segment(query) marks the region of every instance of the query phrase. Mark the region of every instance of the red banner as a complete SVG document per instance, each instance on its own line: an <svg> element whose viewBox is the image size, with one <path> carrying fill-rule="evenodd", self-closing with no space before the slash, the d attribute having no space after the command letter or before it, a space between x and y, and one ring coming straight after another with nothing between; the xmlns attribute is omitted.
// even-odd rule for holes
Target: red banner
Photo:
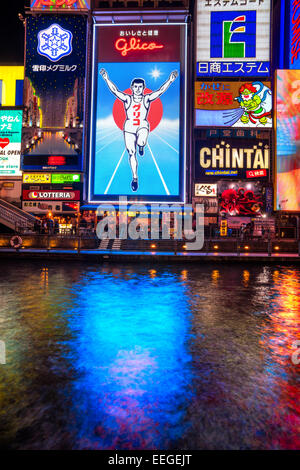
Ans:
<svg viewBox="0 0 300 470"><path fill-rule="evenodd" d="M73 201L80 201L80 191L78 190L71 191L65 190L56 190L58 191L52 190L23 190L23 200L49 200L56 201L54 200Z"/></svg>
<svg viewBox="0 0 300 470"><path fill-rule="evenodd" d="M262 169L260 170L251 170L246 172L246 177L248 178L265 177L267 176L267 171L266 169Z"/></svg>

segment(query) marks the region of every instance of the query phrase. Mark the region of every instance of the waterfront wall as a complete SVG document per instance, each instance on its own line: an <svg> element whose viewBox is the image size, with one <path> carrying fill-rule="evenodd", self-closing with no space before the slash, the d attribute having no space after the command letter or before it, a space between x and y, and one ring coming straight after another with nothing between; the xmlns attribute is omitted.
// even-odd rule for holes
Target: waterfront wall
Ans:
<svg viewBox="0 0 300 470"><path fill-rule="evenodd" d="M272 239L271 241L258 239L240 241L239 239L220 239L205 240L203 248L196 251L207 252L216 252L235 253L238 251L244 252L265 253L270 250L275 253L298 253L298 240ZM27 249L71 249L75 250L88 249L94 250L99 248L100 242L99 238L81 238L77 236L65 237L50 235L27 234L22 236L22 248ZM186 251L186 242L182 240L121 240L120 247L121 251L153 251L157 252L161 251L182 252ZM0 234L0 248L11 248L10 241L13 235L7 234ZM114 240L108 240L106 247L100 246L100 249L115 250Z"/></svg>

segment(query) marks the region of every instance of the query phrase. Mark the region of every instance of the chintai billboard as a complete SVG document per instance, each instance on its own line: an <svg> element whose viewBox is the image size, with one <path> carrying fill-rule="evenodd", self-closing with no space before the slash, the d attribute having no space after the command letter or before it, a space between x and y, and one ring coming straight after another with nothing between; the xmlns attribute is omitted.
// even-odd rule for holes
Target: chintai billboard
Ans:
<svg viewBox="0 0 300 470"><path fill-rule="evenodd" d="M78 170L82 168L85 79L86 41L86 17L76 15L47 15L29 16L26 20L26 56L24 90L24 105L25 109L23 121L22 148L23 161L21 166L25 170Z"/></svg>
<svg viewBox="0 0 300 470"><path fill-rule="evenodd" d="M276 80L277 89L276 98L276 162L277 200L276 209L288 211L300 211L300 159L299 152L300 130L300 70L278 70Z"/></svg>
<svg viewBox="0 0 300 470"><path fill-rule="evenodd" d="M197 139L195 145L195 179L199 181L212 181L225 178L232 179L236 179L245 178L254 180L257 179L267 179L268 173L270 166L270 144L269 140L257 139L248 140L248 139L229 138L219 139L212 138L208 139Z"/></svg>
<svg viewBox="0 0 300 470"><path fill-rule="evenodd" d="M178 23L154 24L143 24L94 25L94 62L93 73L89 181L89 202L113 201L118 202L119 196L125 196L131 201L149 202L172 201L184 202L185 196L186 113L186 25Z"/></svg>

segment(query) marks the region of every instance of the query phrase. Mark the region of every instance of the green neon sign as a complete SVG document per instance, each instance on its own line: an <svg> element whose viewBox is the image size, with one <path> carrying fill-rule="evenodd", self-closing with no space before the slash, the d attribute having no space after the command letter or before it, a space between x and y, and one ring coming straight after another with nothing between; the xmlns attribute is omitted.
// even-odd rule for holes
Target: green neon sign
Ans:
<svg viewBox="0 0 300 470"><path fill-rule="evenodd" d="M80 182L81 179L80 174L63 174L53 173L51 176L51 182L52 184L56 184L75 183Z"/></svg>

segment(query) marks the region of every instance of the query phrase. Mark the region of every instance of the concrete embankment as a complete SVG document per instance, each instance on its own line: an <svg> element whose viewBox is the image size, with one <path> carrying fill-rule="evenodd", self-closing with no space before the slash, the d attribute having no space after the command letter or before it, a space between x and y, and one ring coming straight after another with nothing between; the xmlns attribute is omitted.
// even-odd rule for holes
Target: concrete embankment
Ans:
<svg viewBox="0 0 300 470"><path fill-rule="evenodd" d="M188 250L188 242L181 240L110 240L101 241L95 237L86 238L53 236L30 234L22 235L22 244L17 249L11 246L11 235L3 234L0 237L0 258L21 259L86 260L92 262L169 262L200 263L210 261L255 262L288 263L299 263L300 259L298 242L294 240L263 240L259 239L253 240L223 239L205 240L203 248L199 250Z"/></svg>

